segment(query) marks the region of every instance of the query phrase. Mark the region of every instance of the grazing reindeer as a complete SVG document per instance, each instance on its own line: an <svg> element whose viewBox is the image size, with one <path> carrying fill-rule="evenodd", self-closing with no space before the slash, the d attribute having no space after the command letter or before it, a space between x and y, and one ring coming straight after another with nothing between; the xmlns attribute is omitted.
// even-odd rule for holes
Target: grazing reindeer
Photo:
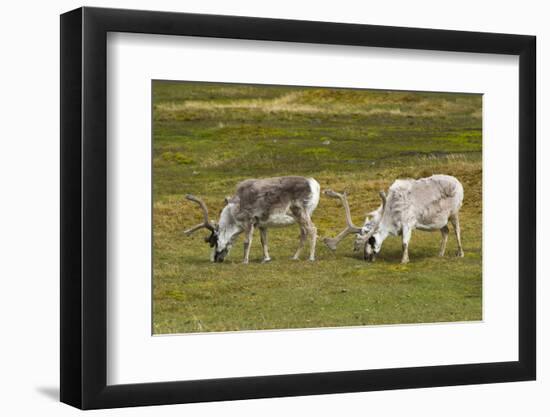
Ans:
<svg viewBox="0 0 550 417"><path fill-rule="evenodd" d="M379 192L383 203L377 210L368 214L363 227L359 228L353 224L347 199L345 194L336 193L330 190L324 191L327 195L341 200L346 212L347 227L336 238L327 238L323 241L330 249L335 250L338 243L346 236L350 234L357 234L354 249L357 250L363 245L365 260L374 261L380 251L383 241L390 235L402 235L403 254L401 262L406 264L409 260L408 249L411 234L414 229L426 231L440 230L442 237L439 256L444 256L449 230L447 224L450 220L454 229L458 245L457 257L464 257L460 235L459 212L462 204L464 192L461 184L455 177L444 175L435 175L430 177L416 180L412 179L396 180L389 189L388 196L383 192Z"/></svg>
<svg viewBox="0 0 550 417"><path fill-rule="evenodd" d="M311 240L309 260L314 261L317 235L317 230L311 219L311 215L318 205L320 194L320 184L312 178L291 176L264 179L249 179L238 184L235 195L226 199L226 205L221 211L219 223L215 224L209 220L207 206L198 198L191 195L185 196L188 200L198 203L203 211L204 222L184 232L188 235L202 228L210 230L211 234L205 240L213 248L211 260L215 262L223 262L238 234L245 233L244 252L243 263L248 263L254 228L260 229L260 237L263 248L263 263L271 260L268 252L267 237L267 227L287 226L298 222L300 229L300 242L293 259L298 260L308 234Z"/></svg>

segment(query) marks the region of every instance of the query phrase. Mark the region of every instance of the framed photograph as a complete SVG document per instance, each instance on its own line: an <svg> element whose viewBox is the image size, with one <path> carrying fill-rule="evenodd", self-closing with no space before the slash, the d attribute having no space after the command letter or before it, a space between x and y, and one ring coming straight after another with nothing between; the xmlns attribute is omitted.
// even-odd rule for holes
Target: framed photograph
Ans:
<svg viewBox="0 0 550 417"><path fill-rule="evenodd" d="M61 15L61 401L82 409L182 403L533 380L536 375L536 254L535 37L531 36L85 7Z"/></svg>

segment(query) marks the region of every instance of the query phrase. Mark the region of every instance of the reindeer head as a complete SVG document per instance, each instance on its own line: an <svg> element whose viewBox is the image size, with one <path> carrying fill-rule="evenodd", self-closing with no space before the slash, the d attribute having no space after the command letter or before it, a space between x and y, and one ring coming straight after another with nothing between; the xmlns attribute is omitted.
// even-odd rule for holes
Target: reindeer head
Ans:
<svg viewBox="0 0 550 417"><path fill-rule="evenodd" d="M381 246L381 240L377 239L377 232L385 210L386 202L386 194L382 191L379 193L382 200L382 208L369 214L373 218L367 217L364 227L360 228L354 225L352 221L349 205L347 199L346 193L341 194L330 190L326 190L325 194L331 197L340 199L345 210L347 226L339 235L334 238L325 238L324 242L330 249L335 250L337 245L343 238L349 234L356 234L356 238L354 244L354 251L359 251L362 247L364 251L364 259L370 261L374 261L376 256L380 250Z"/></svg>
<svg viewBox="0 0 550 417"><path fill-rule="evenodd" d="M374 262L381 249L383 240L381 237L379 230L386 206L386 195L382 190L379 194L382 200L382 206L376 211L369 213L374 218L371 220L366 222L363 228L364 232L360 236L360 238L364 248L364 259L370 262Z"/></svg>
<svg viewBox="0 0 550 417"><path fill-rule="evenodd" d="M210 235L206 236L204 240L213 249L211 257L212 262L223 262L230 250L234 239L241 231L237 226L232 215L231 210L229 210L229 201L226 197L226 205L220 215L220 223L217 224L209 220L208 214L208 210L205 203L200 199L192 195L186 195L186 199L190 200L198 204L202 210L204 218L203 222L185 231L186 236L200 229L205 228L210 231Z"/></svg>

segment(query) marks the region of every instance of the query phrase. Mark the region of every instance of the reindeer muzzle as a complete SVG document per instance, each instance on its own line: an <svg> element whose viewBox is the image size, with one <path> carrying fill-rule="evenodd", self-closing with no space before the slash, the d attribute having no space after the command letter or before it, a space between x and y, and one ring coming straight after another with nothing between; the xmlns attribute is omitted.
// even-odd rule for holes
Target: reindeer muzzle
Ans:
<svg viewBox="0 0 550 417"><path fill-rule="evenodd" d="M375 262L376 258L376 254L373 252L374 253L366 254L364 256L365 261L370 262Z"/></svg>
<svg viewBox="0 0 550 417"><path fill-rule="evenodd" d="M214 262L219 263L223 262L226 255L227 255L228 251L229 250L225 249L220 252L217 252L216 250L214 257Z"/></svg>

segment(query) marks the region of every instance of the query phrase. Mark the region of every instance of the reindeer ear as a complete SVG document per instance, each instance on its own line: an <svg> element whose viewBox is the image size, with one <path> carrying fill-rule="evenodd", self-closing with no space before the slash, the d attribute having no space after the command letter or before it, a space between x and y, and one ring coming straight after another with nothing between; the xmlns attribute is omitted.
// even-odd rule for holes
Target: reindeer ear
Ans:
<svg viewBox="0 0 550 417"><path fill-rule="evenodd" d="M230 196L226 196L224 199L225 206L226 205L228 205L231 199L231 197Z"/></svg>

